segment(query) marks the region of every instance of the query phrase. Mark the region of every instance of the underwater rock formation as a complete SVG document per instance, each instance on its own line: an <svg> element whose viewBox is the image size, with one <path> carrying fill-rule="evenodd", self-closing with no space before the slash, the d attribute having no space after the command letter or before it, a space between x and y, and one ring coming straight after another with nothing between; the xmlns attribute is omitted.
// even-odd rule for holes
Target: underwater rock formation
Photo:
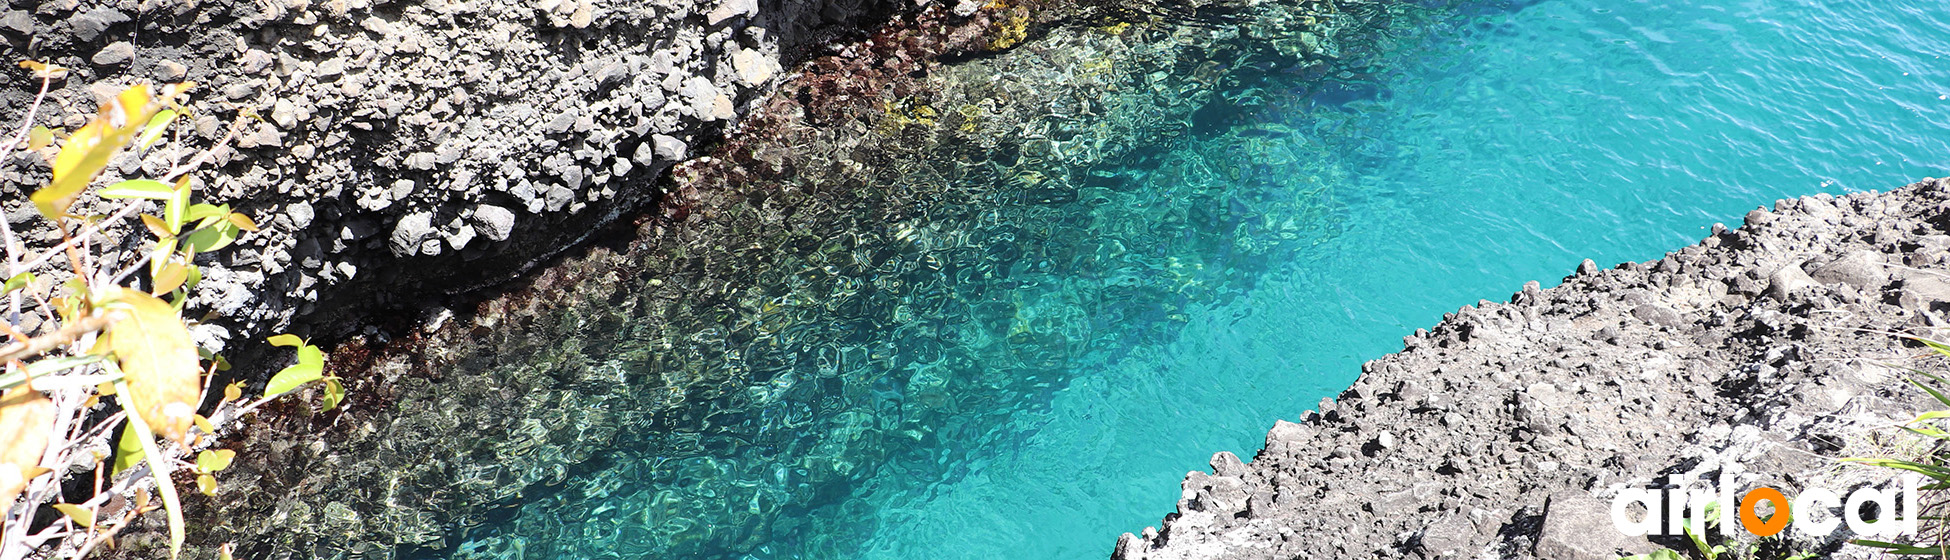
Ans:
<svg viewBox="0 0 1950 560"><path fill-rule="evenodd" d="M224 500L192 504L192 539L200 548L233 541L252 556L441 555L482 558L527 555L742 557L786 545L809 557L842 557L876 521L857 498L881 472L927 479L951 476L955 455L1017 408L1040 406L1075 357L1173 337L1185 306L1232 297L1250 282L1215 282L1215 275L1247 275L1334 231L1333 199L1289 178L1337 171L1320 147L1274 140L1281 132L1234 125L1236 112L1308 100L1252 89L1264 77L1325 72L1387 13L1308 1L1247 18L1234 9L1131 11L1035 31L1040 12L1010 7L965 18L934 10L811 60L708 158L676 167L670 196L630 231L530 274L478 303L433 311L409 332L377 332L333 354L352 393L346 411L321 414L294 403L229 442L244 451L226 475ZM1274 213L1321 218L1273 223L1260 217ZM1163 71L1191 72L1197 81L1162 80Z"/></svg>
<svg viewBox="0 0 1950 560"><path fill-rule="evenodd" d="M1213 456L1211 473L1189 473L1178 508L1157 528L1121 536L1113 557L1122 560L1363 557L1612 559L1662 546L1687 551L1684 537L1625 538L1610 525L1610 497L1622 487L1659 488L1670 474L1795 490L1818 485L1841 491L1893 476L1888 470L1837 467L1837 457L1873 455L1864 434L1939 407L1891 366L1940 371L1946 362L1889 333L1929 334L1949 325L1950 274L1950 180L1929 179L1892 192L1804 197L1750 212L1745 224L1654 260L1600 271L1589 259L1560 286L1540 291L1534 283L1504 302L1481 301L1404 340L1404 351L1365 364L1361 379L1337 398L1275 426L1250 464L1226 452ZM1844 530L1825 540L1790 540L1781 549L1817 551L1825 557L1870 557L1864 547L1841 548Z"/></svg>

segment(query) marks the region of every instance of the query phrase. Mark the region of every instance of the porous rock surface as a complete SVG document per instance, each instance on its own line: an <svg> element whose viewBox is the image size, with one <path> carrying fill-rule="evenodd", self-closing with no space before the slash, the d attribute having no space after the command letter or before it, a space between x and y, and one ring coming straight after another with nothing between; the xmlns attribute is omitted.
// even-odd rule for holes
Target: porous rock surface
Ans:
<svg viewBox="0 0 1950 560"><path fill-rule="evenodd" d="M1875 445L1891 426L1933 405L1891 366L1941 370L1943 363L1891 333L1929 334L1944 326L1950 293L1950 180L1927 180L1892 192L1806 197L1749 213L1745 224L1655 260L1600 271L1589 260L1559 287L1540 291L1534 283L1502 303L1484 301L1449 315L1436 328L1406 338L1404 351L1365 364L1358 383L1294 422L1278 421L1251 464L1223 452L1211 459L1212 472L1188 473L1178 507L1159 527L1121 536L1112 558L1127 560L1231 558L1494 558L1609 559L1662 547L1689 550L1679 537L1627 538L1612 526L1608 508L1620 487L1661 488L1675 475L1788 490L1820 485L1840 492L1887 480L1891 472L1838 464L1836 458L1887 453ZM1771 551L1814 551L1825 557L1868 557L1867 548L1841 544L1849 536L1843 527L1826 539L1795 537Z"/></svg>
<svg viewBox="0 0 1950 560"><path fill-rule="evenodd" d="M33 123L71 131L91 118L100 99L134 83L194 82L190 117L167 147L120 157L101 181L160 174L225 138L236 124L234 140L193 176L203 199L233 205L267 227L231 248L200 259L207 282L193 303L225 318L198 333L205 346L219 347L236 332L264 335L305 316L302 329L355 325L360 312L424 306L422 298L461 291L508 278L658 196L654 182L673 164L691 157L785 77L793 61L831 37L853 33L861 23L928 6L930 0L319 0L204 1L12 0L0 14L0 35L10 59L45 60L71 69L40 105ZM60 238L27 204L25 195L47 182L46 155L21 150L0 163L0 196L9 222L29 246L46 247ZM0 119L9 136L26 115L41 81L17 68L0 73ZM84 199L83 213L105 208ZM132 236L123 251L140 250Z"/></svg>

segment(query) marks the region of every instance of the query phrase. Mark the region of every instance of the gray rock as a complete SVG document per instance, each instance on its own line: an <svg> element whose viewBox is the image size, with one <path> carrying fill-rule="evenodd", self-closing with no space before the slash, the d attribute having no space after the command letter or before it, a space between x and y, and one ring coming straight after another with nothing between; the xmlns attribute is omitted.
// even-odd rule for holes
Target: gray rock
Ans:
<svg viewBox="0 0 1950 560"><path fill-rule="evenodd" d="M687 156L688 147L685 142L671 136L660 134L652 135L652 143L654 147L654 155L667 161L683 161Z"/></svg>
<svg viewBox="0 0 1950 560"><path fill-rule="evenodd" d="M304 229L312 223L315 215L312 205L305 201L298 201L288 205L284 208L283 213L293 229Z"/></svg>
<svg viewBox="0 0 1950 560"><path fill-rule="evenodd" d="M469 217L469 222L480 234L493 241L505 241L511 236L516 218L515 213L504 207L484 204L476 207Z"/></svg>
<svg viewBox="0 0 1950 560"><path fill-rule="evenodd" d="M107 7L98 7L85 12L80 12L72 16L67 20L76 38L86 42L92 42L104 31L110 26L130 21L129 15L115 9Z"/></svg>
<svg viewBox="0 0 1950 560"><path fill-rule="evenodd" d="M22 34L29 34L33 32L35 25L35 21L32 15L22 10L13 10L0 17L0 28Z"/></svg>
<svg viewBox="0 0 1950 560"><path fill-rule="evenodd" d="M1825 284L1846 284L1867 292L1880 290L1890 282L1890 276L1878 253L1862 250L1849 253L1841 258L1819 268L1811 275L1813 279Z"/></svg>
<svg viewBox="0 0 1950 560"><path fill-rule="evenodd" d="M405 256L415 255L420 253L424 241L436 234L436 230L432 226L432 214L428 212L419 212L402 217L395 225L389 240L391 249L396 255Z"/></svg>
<svg viewBox="0 0 1950 560"><path fill-rule="evenodd" d="M756 14L758 7L757 0L721 0L718 6L707 13L706 20L709 25L716 26L731 18Z"/></svg>
<svg viewBox="0 0 1950 560"><path fill-rule="evenodd" d="M1780 268L1769 276L1769 283L1766 295L1778 301L1786 301L1790 294L1820 284L1811 277L1797 264L1790 264Z"/></svg>
<svg viewBox="0 0 1950 560"><path fill-rule="evenodd" d="M1669 308L1655 304L1647 303L1633 308L1632 315L1649 323L1660 326L1677 328L1682 326L1687 322L1680 314Z"/></svg>
<svg viewBox="0 0 1950 560"><path fill-rule="evenodd" d="M132 61L135 55L135 47L127 41L115 41L96 53L91 59L94 64L102 66L110 66L123 65Z"/></svg>
<svg viewBox="0 0 1950 560"><path fill-rule="evenodd" d="M1552 494L1547 502L1543 525L1534 550L1537 557L1555 560L1615 560L1621 557L1648 552L1654 548L1649 542L1642 538L1623 536L1613 525L1609 511L1609 504L1598 500L1583 492L1573 490Z"/></svg>
<svg viewBox="0 0 1950 560"><path fill-rule="evenodd" d="M576 192L560 185L551 185L543 194L546 209L551 212L558 211L574 200Z"/></svg>
<svg viewBox="0 0 1950 560"><path fill-rule="evenodd" d="M1454 515L1431 524L1421 532L1416 548L1423 558L1472 558L1474 550L1482 547L1479 533L1466 516Z"/></svg>

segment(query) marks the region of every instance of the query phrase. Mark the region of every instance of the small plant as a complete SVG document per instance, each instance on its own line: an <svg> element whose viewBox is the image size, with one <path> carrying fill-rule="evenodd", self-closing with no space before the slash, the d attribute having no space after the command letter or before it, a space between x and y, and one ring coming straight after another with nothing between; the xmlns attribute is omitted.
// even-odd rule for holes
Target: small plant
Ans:
<svg viewBox="0 0 1950 560"><path fill-rule="evenodd" d="M1720 544L1710 544L1706 534L1697 533L1693 530L1694 520L1689 517L1682 519L1682 530L1700 559L1705 560L1737 559L1754 560L1762 558L1762 552L1770 541L1774 541L1777 537L1768 537L1752 542L1730 541ZM1625 557L1620 560L1686 560L1685 554L1677 550L1663 548L1649 553ZM1710 501L1703 508L1704 519L1702 525L1708 534L1722 522L1719 501ZM1816 553L1799 552L1779 559L1782 560L1805 560L1816 558Z"/></svg>
<svg viewBox="0 0 1950 560"><path fill-rule="evenodd" d="M271 344L296 348L297 363L274 375L262 397L245 402L242 385L211 386L229 363L195 344L181 312L202 279L195 256L223 249L257 226L250 218L226 206L194 202L190 173L236 136L249 111L234 122L228 135L209 150L152 152L188 110L182 104L192 83L129 87L102 105L92 121L68 133L30 126L50 83L60 78L64 69L39 62L23 62L43 83L19 131L0 148L0 161L22 148L42 153L52 165L51 181L28 198L60 236L61 244L30 255L6 221L0 220L5 256L0 354L0 554L0 560L22 559L55 542L59 556L85 557L99 546L113 546L115 535L142 514L162 508L169 519L171 557L179 553L185 534L181 503L172 475L186 472L203 494L214 495L220 486L216 475L234 462L235 450L213 448L217 427L309 382L325 381L324 407L331 410L344 400L343 386L324 374L322 351L289 334L270 338ZM145 152L173 164L160 178L124 180L96 189L96 180L115 158L130 151ZM63 479L92 471L92 493L71 500L63 489ZM77 202L92 194L110 211L100 215L76 215ZM219 403L208 418L198 413L198 404L213 390ZM34 520L45 506L62 516L35 531ZM139 244L147 248L117 259L111 248ZM23 313L41 316L39 327L22 328ZM141 227L123 227L134 216Z"/></svg>
<svg viewBox="0 0 1950 560"><path fill-rule="evenodd" d="M1942 420L1950 417L1950 397L1912 376L1906 380L1947 408L1927 411L1897 425L1900 429L1934 444L1918 456L1907 458L1883 457L1847 458L1842 461L1912 472L1931 479L1932 483L1920 486L1919 490L1932 491L1950 488L1950 465L1945 465L1941 442L1950 439L1950 432L1945 431ZM1943 538L1945 518L1941 515L1923 514L1918 519L1931 525L1920 529L1912 542L1901 543L1864 539L1852 540L1854 544L1880 549L1894 555L1950 558L1950 542ZM1937 355L1950 356L1950 344L1924 337L1897 335L1921 343ZM1940 385L1950 385L1943 377L1917 368L1883 365L1908 371ZM1925 505L1925 512L1935 508Z"/></svg>

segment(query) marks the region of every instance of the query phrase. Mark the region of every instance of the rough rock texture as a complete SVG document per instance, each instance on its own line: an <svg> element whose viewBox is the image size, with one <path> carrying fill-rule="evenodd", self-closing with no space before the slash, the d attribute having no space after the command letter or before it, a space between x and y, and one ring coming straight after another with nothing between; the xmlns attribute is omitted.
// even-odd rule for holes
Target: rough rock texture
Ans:
<svg viewBox="0 0 1950 560"><path fill-rule="evenodd" d="M1891 474L1866 467L1838 467L1836 457L1884 453L1869 435L1929 407L1927 396L1903 384L1892 365L1942 369L1943 363L1889 333L1940 333L1950 297L1950 180L1927 180L1890 193L1806 197L1748 213L1745 225L1655 260L1600 271L1588 261L1559 287L1539 291L1534 283L1505 303L1479 302L1406 339L1404 351L1366 364L1359 382L1294 423L1279 421L1250 465L1225 452L1212 458L1213 473L1191 472L1183 482L1183 499L1159 529L1122 535L1114 559L1401 557L1607 559L1654 548L1645 538L1626 538L1612 527L1607 507L1620 487L1661 488L1671 475L1738 480L1744 489L1766 484L1789 491L1817 484L1842 492ZM1829 556L1866 556L1864 548L1841 545L1846 529L1823 541L1796 540L1776 550L1814 550ZM1679 540L1654 536L1659 546L1687 549Z"/></svg>
<svg viewBox="0 0 1950 560"><path fill-rule="evenodd" d="M154 175L219 141L237 124L236 141L196 176L203 198L233 204L268 227L222 253L204 257L208 282L195 304L222 315L221 328L204 330L204 343L219 347L234 332L254 335L288 327L300 315L304 330L350 326L361 313L418 306L422 298L502 281L657 197L656 180L770 91L794 60L827 39L853 32L859 23L926 6L929 0L690 0L258 1L13 0L0 16L0 35L12 59L45 59L72 69L41 106L36 123L72 129L92 115L99 97L136 82L195 81L191 118L177 143L115 163L108 176ZM22 151L0 164L0 194L8 219L35 246L59 238L26 204L26 192L45 183L49 167L39 155ZM40 83L23 70L0 71L0 119L9 131L23 118Z"/></svg>

